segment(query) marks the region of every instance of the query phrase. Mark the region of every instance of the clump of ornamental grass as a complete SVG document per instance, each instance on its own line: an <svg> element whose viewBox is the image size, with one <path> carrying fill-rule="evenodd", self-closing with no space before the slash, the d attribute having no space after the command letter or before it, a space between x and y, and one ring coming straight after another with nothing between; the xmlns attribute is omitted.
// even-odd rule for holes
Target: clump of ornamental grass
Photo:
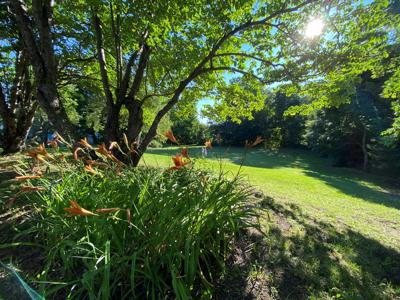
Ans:
<svg viewBox="0 0 400 300"><path fill-rule="evenodd" d="M107 149L101 147L95 150L105 157L104 161L98 160L82 166L76 163L63 162L58 171L16 178L23 181L28 202L36 208L36 217L32 219L25 236L23 232L18 235L26 241L27 236L34 237L33 243L42 245L47 253L45 263L36 277L40 292L48 299L60 296L66 299L117 299L170 298L185 299L211 296L212 282L224 266L224 262L236 233L247 225L254 213L245 204L250 192L240 182L238 177L228 180L221 174L214 174L195 168L185 148L173 158L175 166L166 170L146 167L134 168L128 167L115 158ZM49 162L54 158L41 149L30 157Z"/></svg>

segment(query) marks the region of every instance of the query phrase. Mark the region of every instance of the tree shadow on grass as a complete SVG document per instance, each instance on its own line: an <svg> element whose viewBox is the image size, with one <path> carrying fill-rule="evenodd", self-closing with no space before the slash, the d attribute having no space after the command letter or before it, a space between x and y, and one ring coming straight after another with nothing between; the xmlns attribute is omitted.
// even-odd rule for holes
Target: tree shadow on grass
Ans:
<svg viewBox="0 0 400 300"><path fill-rule="evenodd" d="M242 236L231 258L227 274L219 284L216 293L217 299L308 299L313 297L317 299L397 299L400 295L400 253L358 233L348 228L338 229L329 224L310 218L302 213L298 206L292 205L288 207L275 203L271 198L265 198L261 203L265 212L271 214L271 220L268 231L264 237L250 232Z"/></svg>
<svg viewBox="0 0 400 300"><path fill-rule="evenodd" d="M400 197L397 193L393 193L388 190L380 191L369 187L365 185L361 184L352 178L344 176L338 176L326 174L320 172L308 170L304 172L308 176L316 178L323 181L328 185L333 187L339 190L347 195L359 198L369 202L385 205L385 206L400 209Z"/></svg>

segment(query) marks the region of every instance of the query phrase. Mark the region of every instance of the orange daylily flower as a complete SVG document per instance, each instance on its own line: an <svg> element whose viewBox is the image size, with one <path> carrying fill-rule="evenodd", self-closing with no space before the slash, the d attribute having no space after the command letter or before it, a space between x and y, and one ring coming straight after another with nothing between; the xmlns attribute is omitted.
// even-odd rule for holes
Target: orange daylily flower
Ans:
<svg viewBox="0 0 400 300"><path fill-rule="evenodd" d="M182 156L188 159L190 159L190 158L188 154L188 149L189 148L186 147L182 148L181 153Z"/></svg>
<svg viewBox="0 0 400 300"><path fill-rule="evenodd" d="M110 154L110 153L107 149L104 143L100 145L99 145L97 149L95 150L98 152L103 155L108 157Z"/></svg>
<svg viewBox="0 0 400 300"><path fill-rule="evenodd" d="M73 156L75 160L78 160L79 158L78 152L84 152L84 150L82 148L78 147L74 150Z"/></svg>
<svg viewBox="0 0 400 300"><path fill-rule="evenodd" d="M19 191L22 192L38 191L42 191L46 190L46 188L38 186L22 186L21 190Z"/></svg>
<svg viewBox="0 0 400 300"><path fill-rule="evenodd" d="M37 147L36 151L37 153L47 157L49 156L48 152L46 151L44 143L42 144L41 144Z"/></svg>
<svg viewBox="0 0 400 300"><path fill-rule="evenodd" d="M94 175L100 175L100 173L99 173L95 170L93 169L91 165L85 165L84 169L85 171Z"/></svg>
<svg viewBox="0 0 400 300"><path fill-rule="evenodd" d="M86 137L82 139L79 141L79 145L80 144L86 148L87 149L92 149L92 147L88 142Z"/></svg>
<svg viewBox="0 0 400 300"><path fill-rule="evenodd" d="M36 161L41 162L45 162L45 161L41 155L35 151L33 150L34 151L30 151L26 153L26 155L35 159Z"/></svg>
<svg viewBox="0 0 400 300"><path fill-rule="evenodd" d="M175 166L172 167L168 170L177 170L181 168L190 163L190 161L184 161L182 156L180 154L176 154L176 156L174 157L172 157L173 163L174 161Z"/></svg>
<svg viewBox="0 0 400 300"><path fill-rule="evenodd" d="M18 176L14 178L15 180L19 181L31 179L37 179L42 177L39 175L25 175L23 176Z"/></svg>
<svg viewBox="0 0 400 300"><path fill-rule="evenodd" d="M257 145L263 142L264 140L261 136L257 136L255 141L253 143L249 142L247 141L249 140L246 140L245 145L245 147L249 149L252 148Z"/></svg>
<svg viewBox="0 0 400 300"><path fill-rule="evenodd" d="M35 160L39 162L43 162L45 161L43 157L47 157L51 159L55 159L46 151L44 144L40 144L37 148L26 153L26 155L31 157L35 159Z"/></svg>
<svg viewBox="0 0 400 300"><path fill-rule="evenodd" d="M46 151L44 143L42 144L40 144L37 148L33 150L28 152L27 155L33 158L38 161L44 162L43 156L49 158L53 160L54 158Z"/></svg>
<svg viewBox="0 0 400 300"><path fill-rule="evenodd" d="M207 140L205 143L205 146L207 149L211 149L212 147L212 145L211 140Z"/></svg>
<svg viewBox="0 0 400 300"><path fill-rule="evenodd" d="M71 208L64 208L64 210L73 215L77 215L86 216L92 215L96 216L98 215L94 213L81 207L75 200L70 200Z"/></svg>
<svg viewBox="0 0 400 300"><path fill-rule="evenodd" d="M252 143L251 147L253 147L263 142L264 140L261 136L257 136L255 141Z"/></svg>
<svg viewBox="0 0 400 300"><path fill-rule="evenodd" d="M100 145L99 145L97 149L95 150L99 153L103 155L117 163L119 165L124 165L124 163L117 159L111 152L112 151L108 151L104 143Z"/></svg>
<svg viewBox="0 0 400 300"><path fill-rule="evenodd" d="M57 139L55 139L48 141L47 144L48 145L55 149L59 147L58 146Z"/></svg>
<svg viewBox="0 0 400 300"><path fill-rule="evenodd" d="M172 131L173 130L169 130L165 132L164 135L172 142L178 144L178 143Z"/></svg>
<svg viewBox="0 0 400 300"><path fill-rule="evenodd" d="M108 168L110 166L106 163L101 161L91 160L86 160L86 164L89 165L96 166L104 168Z"/></svg>
<svg viewBox="0 0 400 300"><path fill-rule="evenodd" d="M56 133L55 140L57 140L57 142L64 144L70 147L72 146L58 133Z"/></svg>
<svg viewBox="0 0 400 300"><path fill-rule="evenodd" d="M103 208L99 209L96 209L96 212L99 213L110 213L115 212L120 210L120 208Z"/></svg>

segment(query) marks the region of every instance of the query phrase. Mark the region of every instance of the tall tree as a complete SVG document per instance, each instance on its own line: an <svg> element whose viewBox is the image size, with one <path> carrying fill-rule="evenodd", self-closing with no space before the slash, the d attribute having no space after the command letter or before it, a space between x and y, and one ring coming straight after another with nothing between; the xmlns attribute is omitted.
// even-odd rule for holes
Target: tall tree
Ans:
<svg viewBox="0 0 400 300"><path fill-rule="evenodd" d="M161 119L182 99L190 97L197 99L206 92L221 96L224 92L234 96L221 101L219 113L239 117L262 107L261 85L288 81L292 86L311 79L320 77L330 71L341 72L338 63L353 63L355 70L371 54L377 53L385 37L373 35L373 30L382 24L385 14L385 3L381 1L368 5L351 1L315 1L311 0L278 2L274 1L230 1L211 5L206 1L177 1L161 2L111 0L104 2L90 2L85 10L90 12L96 40L98 62L108 107L109 115L117 115L121 107L125 106L129 112L127 134L130 142L134 142L137 147L133 153L133 163L137 163L150 142L157 133L157 127ZM311 17L321 14L326 22L327 32L324 38L307 40L301 32ZM143 126L143 103L150 101L155 97L163 99L164 104L155 117L148 131L139 139ZM115 123L107 136L113 140L117 135L117 117L109 117L108 123ZM239 78L248 85L245 91L237 83L228 81L229 77ZM372 20L370 11L376 12Z"/></svg>
<svg viewBox="0 0 400 300"><path fill-rule="evenodd" d="M22 0L12 0L7 2L9 9L13 13L25 47L30 59L30 62L33 68L35 83L35 96L42 109L45 111L50 121L59 132L73 139L77 140L79 136L77 129L70 121L63 105L59 98L57 90L57 79L58 71L56 57L54 51L54 45L52 27L52 0L33 0L31 6L31 13L29 13L26 3Z"/></svg>
<svg viewBox="0 0 400 300"><path fill-rule="evenodd" d="M348 82L332 96L342 98L347 95L349 102L340 106L322 109L308 119L305 137L308 146L326 155L334 157L338 165L343 165L361 167L366 171L371 165L370 160L374 155L374 151L380 144L380 133L386 128L390 126L393 116L390 110L390 103L379 96L384 80L383 78L371 78L371 72L365 72L356 82Z"/></svg>
<svg viewBox="0 0 400 300"><path fill-rule="evenodd" d="M31 70L29 60L26 49L20 41L13 18L7 13L6 9L2 9L0 15L1 19L0 26L0 33L4 38L0 44L0 116L2 120L3 130L3 137L1 145L3 149L3 154L14 153L24 148L26 138L33 121L37 105L34 95ZM5 8L3 4L0 8Z"/></svg>
<svg viewBox="0 0 400 300"><path fill-rule="evenodd" d="M24 148L27 135L32 124L37 107L37 103L33 95L33 89L31 79L31 74L29 70L29 60L24 49L15 52L14 67L15 70L11 84L8 79L9 74L1 76L0 91L0 115L3 121L3 143L2 141L3 154L15 153Z"/></svg>

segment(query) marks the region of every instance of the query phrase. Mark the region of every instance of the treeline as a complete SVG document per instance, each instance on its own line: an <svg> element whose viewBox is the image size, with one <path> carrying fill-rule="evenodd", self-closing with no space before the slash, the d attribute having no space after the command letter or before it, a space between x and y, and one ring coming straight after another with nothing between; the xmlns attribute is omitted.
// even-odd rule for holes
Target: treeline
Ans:
<svg viewBox="0 0 400 300"><path fill-rule="evenodd" d="M300 147L309 149L322 156L331 158L333 165L358 168L375 172L384 172L391 175L400 175L400 144L396 135L392 134L391 127L395 118L395 114L391 102L381 96L384 78L372 78L370 73L366 71L358 80L338 91L337 96L349 95L347 103L341 105L319 109L310 114L302 115L301 110L302 104L308 103L306 99L296 95L287 96L281 92L271 95L265 99L265 107L260 111L255 113L252 120L243 120L239 123L228 120L224 122L212 125L210 129L213 135L220 137L222 146L243 146L247 140L253 140L258 134L265 139L264 147L273 150L283 147ZM296 111L295 115L290 115L290 111ZM342 102L338 98L338 103Z"/></svg>

